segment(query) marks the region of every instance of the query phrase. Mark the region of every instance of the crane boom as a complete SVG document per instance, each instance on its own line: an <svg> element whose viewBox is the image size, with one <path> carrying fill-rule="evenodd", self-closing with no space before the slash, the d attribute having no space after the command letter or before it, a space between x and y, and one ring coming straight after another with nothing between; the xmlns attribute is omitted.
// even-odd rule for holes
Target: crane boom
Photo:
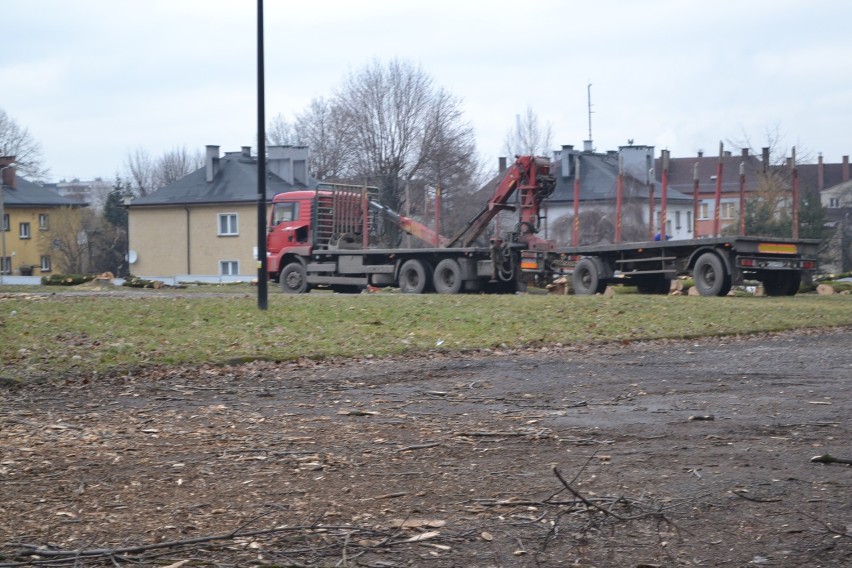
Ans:
<svg viewBox="0 0 852 568"><path fill-rule="evenodd" d="M449 247L470 247L497 214L504 210L514 210L515 206L507 203L516 190L519 194L519 222L518 239L529 244L540 239L536 235L540 222L540 207L541 201L551 195L555 186L555 179L550 173L550 162L547 158L532 156L518 156L506 172L494 194L487 203L447 245Z"/></svg>

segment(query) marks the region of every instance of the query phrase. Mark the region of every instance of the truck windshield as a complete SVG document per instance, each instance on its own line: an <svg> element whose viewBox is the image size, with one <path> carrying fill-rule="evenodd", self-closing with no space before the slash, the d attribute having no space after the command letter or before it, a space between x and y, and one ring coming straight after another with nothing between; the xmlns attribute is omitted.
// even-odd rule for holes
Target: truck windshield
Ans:
<svg viewBox="0 0 852 568"><path fill-rule="evenodd" d="M275 226L282 222L291 222L297 220L298 216L298 202L288 202L286 203L278 203L274 204L272 220L272 225Z"/></svg>

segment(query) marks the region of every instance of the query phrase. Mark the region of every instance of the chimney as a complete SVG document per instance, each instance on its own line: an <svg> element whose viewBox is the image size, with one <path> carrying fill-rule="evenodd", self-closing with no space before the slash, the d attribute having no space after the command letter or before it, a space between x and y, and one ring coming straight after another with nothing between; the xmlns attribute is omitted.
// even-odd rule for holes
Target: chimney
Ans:
<svg viewBox="0 0 852 568"><path fill-rule="evenodd" d="M242 146L241 149L241 153L242 157L249 158L251 158L251 146Z"/></svg>
<svg viewBox="0 0 852 568"><path fill-rule="evenodd" d="M16 185L16 166L11 166L2 171L2 185L15 189ZM7 166L15 162L16 158L15 156L4 156L0 158L0 168Z"/></svg>
<svg viewBox="0 0 852 568"><path fill-rule="evenodd" d="M218 172L219 166L219 145L206 145L206 159L205 163L206 167L206 181L209 183L213 182Z"/></svg>
<svg viewBox="0 0 852 568"><path fill-rule="evenodd" d="M698 158L703 158L703 150L698 150L697 155Z"/></svg>
<svg viewBox="0 0 852 568"><path fill-rule="evenodd" d="M849 181L850 177L849 160L849 155L844 155L842 159L842 181L844 182Z"/></svg>
<svg viewBox="0 0 852 568"><path fill-rule="evenodd" d="M770 147L762 147L762 157L763 173L767 172L769 168L770 154Z"/></svg>
<svg viewBox="0 0 852 568"><path fill-rule="evenodd" d="M584 143L584 152L587 153L592 153L594 150L593 145L593 141L591 140L585 140Z"/></svg>
<svg viewBox="0 0 852 568"><path fill-rule="evenodd" d="M727 150L723 152L724 157L731 157L732 155L731 151L727 151Z"/></svg>
<svg viewBox="0 0 852 568"><path fill-rule="evenodd" d="M505 157L498 157L498 173L503 172L507 169L507 158Z"/></svg>
<svg viewBox="0 0 852 568"><path fill-rule="evenodd" d="M283 146L277 145L268 147L268 156L267 165L269 172L273 173L290 185L308 185L308 166L309 150L307 146Z"/></svg>
<svg viewBox="0 0 852 568"><path fill-rule="evenodd" d="M793 165L793 162L792 157L787 157L786 160L786 165L788 169L792 169Z"/></svg>
<svg viewBox="0 0 852 568"><path fill-rule="evenodd" d="M743 148L742 151L742 158L745 160L747 160L749 156L749 149L747 148Z"/></svg>
<svg viewBox="0 0 852 568"><path fill-rule="evenodd" d="M818 157L817 180L817 187L818 191L822 191L824 188L825 182L824 161L821 152Z"/></svg>
<svg viewBox="0 0 852 568"><path fill-rule="evenodd" d="M563 145L560 155L561 165L561 176L564 178L568 178L573 175L573 145Z"/></svg>

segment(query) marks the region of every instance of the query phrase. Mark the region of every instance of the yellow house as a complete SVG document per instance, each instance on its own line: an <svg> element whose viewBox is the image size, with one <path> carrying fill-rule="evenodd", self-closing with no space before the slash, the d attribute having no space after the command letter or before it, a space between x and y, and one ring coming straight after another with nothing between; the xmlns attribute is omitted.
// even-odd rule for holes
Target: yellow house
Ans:
<svg viewBox="0 0 852 568"><path fill-rule="evenodd" d="M51 229L51 217L64 207L84 207L83 203L63 197L52 191L16 176L15 167L8 165L14 162L14 157L0 157L0 168L2 168L2 185L0 185L0 214L2 214L0 246L0 272L5 275L46 275L55 270L54 263L50 253L50 244L54 239Z"/></svg>
<svg viewBox="0 0 852 568"><path fill-rule="evenodd" d="M219 146L207 146L204 167L147 196L133 199L128 206L129 254L131 273L136 276L157 279L200 280L213 277L223 280L254 278L257 273L256 249L257 239L257 159L251 155L251 147L244 147L238 152L227 152L220 157ZM308 177L308 148L301 146L269 146L268 151L266 188L268 202L275 194L316 186Z"/></svg>

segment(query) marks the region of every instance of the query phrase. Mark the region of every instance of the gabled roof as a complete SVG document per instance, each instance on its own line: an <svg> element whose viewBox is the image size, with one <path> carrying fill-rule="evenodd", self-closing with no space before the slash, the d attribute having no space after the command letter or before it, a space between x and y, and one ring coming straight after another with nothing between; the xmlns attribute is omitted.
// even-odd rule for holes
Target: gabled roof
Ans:
<svg viewBox="0 0 852 568"><path fill-rule="evenodd" d="M207 168L202 167L167 186L147 196L136 198L131 202L130 207L147 206L181 205L227 203L241 203L256 202L258 183L256 158L246 156L239 152L227 152L220 158L212 182L207 182ZM266 191L268 200L279 193L297 190L309 189L308 185L301 183L290 184L274 173L267 172ZM315 187L317 182L311 181L310 186Z"/></svg>
<svg viewBox="0 0 852 568"><path fill-rule="evenodd" d="M4 185L2 187L4 203L4 208L45 207L78 207L88 205L79 201L60 196L58 193L22 178L16 176L15 182L16 188Z"/></svg>
<svg viewBox="0 0 852 568"><path fill-rule="evenodd" d="M618 154L614 152L605 154L583 152L575 154L580 160L580 201L613 201L616 197L618 170ZM555 190L550 198L550 202L573 202L574 171L567 177L562 175L562 160L554 160L551 174L555 175L557 181ZM649 192L647 184L626 174L623 179L624 198L634 201L647 201ZM668 202L691 201L692 198L680 192L669 182L667 189L667 198ZM659 201L661 188L658 171L655 189L655 199Z"/></svg>
<svg viewBox="0 0 852 568"><path fill-rule="evenodd" d="M693 195L694 190L695 170L697 163L697 175L699 183L699 192L703 194L715 192L717 182L716 178L718 166L720 160L718 156L693 156L695 157L670 158L669 163L668 177L669 187L689 196ZM757 188L758 174L763 171L762 159L756 156L727 155L722 157L722 180L721 189L722 193L732 193L739 192L740 186L740 166L744 163L744 171L746 178L746 191L751 191ZM662 160L658 157L655 161L655 169L657 176L661 176L662 170Z"/></svg>

